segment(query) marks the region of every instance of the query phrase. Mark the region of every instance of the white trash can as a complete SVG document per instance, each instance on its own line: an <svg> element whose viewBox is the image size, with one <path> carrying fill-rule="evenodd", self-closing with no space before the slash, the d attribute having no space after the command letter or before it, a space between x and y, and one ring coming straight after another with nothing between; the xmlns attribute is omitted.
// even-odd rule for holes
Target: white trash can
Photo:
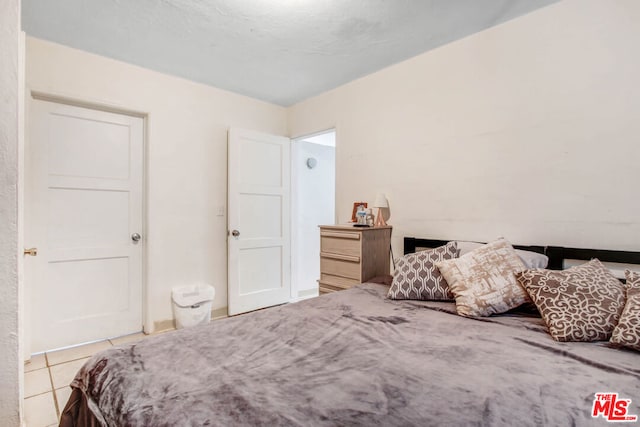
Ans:
<svg viewBox="0 0 640 427"><path fill-rule="evenodd" d="M203 284L196 284L194 285L178 287L172 289L172 298L177 330L178 329L204 324L210 322L212 302L215 294L215 290L212 286Z"/></svg>

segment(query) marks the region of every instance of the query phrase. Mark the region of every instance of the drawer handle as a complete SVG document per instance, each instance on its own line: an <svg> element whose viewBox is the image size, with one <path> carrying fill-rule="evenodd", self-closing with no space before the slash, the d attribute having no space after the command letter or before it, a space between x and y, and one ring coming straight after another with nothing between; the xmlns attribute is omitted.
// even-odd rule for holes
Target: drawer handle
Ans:
<svg viewBox="0 0 640 427"><path fill-rule="evenodd" d="M360 262L360 257L347 255L329 253L325 252L321 252L321 257L332 259L347 261L356 263Z"/></svg>
<svg viewBox="0 0 640 427"><path fill-rule="evenodd" d="M324 237L329 237L345 239L358 240L360 240L360 233L350 233L328 232L321 232L321 236Z"/></svg>

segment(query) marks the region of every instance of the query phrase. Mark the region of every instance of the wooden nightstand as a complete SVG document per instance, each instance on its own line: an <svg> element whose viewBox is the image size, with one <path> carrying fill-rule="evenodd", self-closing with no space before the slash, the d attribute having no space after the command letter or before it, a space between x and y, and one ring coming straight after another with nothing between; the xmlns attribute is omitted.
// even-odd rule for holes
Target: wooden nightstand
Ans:
<svg viewBox="0 0 640 427"><path fill-rule="evenodd" d="M390 274L390 243L392 226L359 228L351 225L324 225L320 227L321 240L319 289L321 294L349 288L377 276Z"/></svg>

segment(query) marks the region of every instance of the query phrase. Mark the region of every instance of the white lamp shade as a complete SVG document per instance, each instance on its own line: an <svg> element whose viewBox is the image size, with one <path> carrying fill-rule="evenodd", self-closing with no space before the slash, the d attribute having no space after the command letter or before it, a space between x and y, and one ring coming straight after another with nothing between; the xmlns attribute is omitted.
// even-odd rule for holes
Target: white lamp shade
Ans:
<svg viewBox="0 0 640 427"><path fill-rule="evenodd" d="M380 208L388 208L389 206L388 201L384 193L378 193L374 202L373 207Z"/></svg>

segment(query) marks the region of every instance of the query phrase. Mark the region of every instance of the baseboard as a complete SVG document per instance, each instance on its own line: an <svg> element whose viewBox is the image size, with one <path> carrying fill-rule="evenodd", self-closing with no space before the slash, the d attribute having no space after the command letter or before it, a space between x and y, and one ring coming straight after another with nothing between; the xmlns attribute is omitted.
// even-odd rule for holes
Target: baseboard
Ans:
<svg viewBox="0 0 640 427"><path fill-rule="evenodd" d="M212 310L211 314L211 318L212 320L221 318L228 317L228 307L223 307L218 309Z"/></svg>
<svg viewBox="0 0 640 427"><path fill-rule="evenodd" d="M319 296L319 291L316 287L316 289L311 288L313 289L308 289L299 291L298 293L297 300L299 301L304 299L313 298Z"/></svg>
<svg viewBox="0 0 640 427"><path fill-rule="evenodd" d="M176 328L175 319L167 319L163 320L154 322L154 329L153 333L164 332L162 331L172 330ZM211 311L211 319L213 320L228 317L228 307L221 307L223 308L216 309Z"/></svg>
<svg viewBox="0 0 640 427"><path fill-rule="evenodd" d="M165 319L167 320L155 321L154 324L154 331L152 332L156 333L168 330L175 329L175 319Z"/></svg>

